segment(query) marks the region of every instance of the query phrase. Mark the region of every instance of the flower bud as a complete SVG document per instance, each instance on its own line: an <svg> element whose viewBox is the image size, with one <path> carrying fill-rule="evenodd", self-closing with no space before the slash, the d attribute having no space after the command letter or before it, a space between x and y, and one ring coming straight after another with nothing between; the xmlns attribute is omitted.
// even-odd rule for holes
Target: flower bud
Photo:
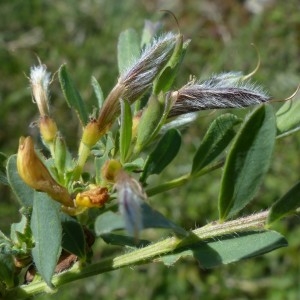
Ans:
<svg viewBox="0 0 300 300"><path fill-rule="evenodd" d="M106 162L102 168L101 172L102 176L103 179L109 182L116 182L116 178L118 173L122 168L122 167L121 163L117 160L112 159L107 161Z"/></svg>
<svg viewBox="0 0 300 300"><path fill-rule="evenodd" d="M41 191L46 193L55 200L61 203L66 206L75 206L66 188L57 183L53 178L48 170L42 162L36 153L34 149L34 145L31 137L21 137L19 143L19 147L17 157L17 166L18 172L23 181L31 187L36 190Z"/></svg>
<svg viewBox="0 0 300 300"><path fill-rule="evenodd" d="M142 110L140 111L133 117L132 122L132 139L135 139L136 138L139 126L143 111Z"/></svg>
<svg viewBox="0 0 300 300"><path fill-rule="evenodd" d="M54 151L54 157L55 165L57 169L59 174L60 174L64 173L66 164L67 156L69 154L67 148L64 138L62 136L58 135L55 140Z"/></svg>
<svg viewBox="0 0 300 300"><path fill-rule="evenodd" d="M76 170L73 175L76 176L73 178L78 178L80 175L83 169L85 163L90 153L92 147L96 144L99 139L103 134L99 129L98 122L94 119L92 119L86 126L83 131L82 137L79 148L78 153L78 162Z"/></svg>
<svg viewBox="0 0 300 300"><path fill-rule="evenodd" d="M84 129L81 142L87 146L89 148L90 148L96 144L100 137L101 136L100 133L97 122L95 119L92 119L86 126Z"/></svg>
<svg viewBox="0 0 300 300"><path fill-rule="evenodd" d="M41 116L49 115L49 90L48 90L50 82L50 75L51 75L47 70L46 66L44 65L38 65L40 66L35 66L31 67L30 74L30 82L34 101L36 102Z"/></svg>
<svg viewBox="0 0 300 300"><path fill-rule="evenodd" d="M49 143L53 143L56 137L57 132L57 128L56 124L52 118L46 115L44 115L40 117L39 124L40 132L44 142Z"/></svg>
<svg viewBox="0 0 300 300"><path fill-rule="evenodd" d="M86 191L79 193L76 195L75 204L76 206L87 207L89 208L94 207L101 207L109 200L109 196L107 188L103 187L97 187Z"/></svg>

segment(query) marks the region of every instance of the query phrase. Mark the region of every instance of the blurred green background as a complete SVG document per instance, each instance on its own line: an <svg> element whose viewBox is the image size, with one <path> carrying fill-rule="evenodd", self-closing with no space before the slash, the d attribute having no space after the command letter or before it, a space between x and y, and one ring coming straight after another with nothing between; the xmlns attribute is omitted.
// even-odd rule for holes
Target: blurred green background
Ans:
<svg viewBox="0 0 300 300"><path fill-rule="evenodd" d="M204 0L125 0L66 0L62 1L54 0L1 0L0 7L0 151L10 155L17 151L18 140L21 135L36 134L36 129L30 125L38 116L36 107L32 103L27 76L31 65L38 64L38 56L53 74L65 62L83 98L91 104L94 97L90 83L91 75L97 77L106 95L114 84L118 75L116 60L116 48L118 35L122 30L132 27L141 32L145 19L162 22L165 30L178 30L174 19L160 10L165 8L176 14L182 34L192 40L177 81L177 86L184 84L191 74L204 79L213 73L235 70L250 73L257 63L257 54L250 44L254 43L259 50L262 62L259 70L253 79L267 89L274 98L283 99L293 93L300 81L300 0L279 0L249 1L227 0L214 1ZM261 257L211 270L202 270L194 260L181 261L171 268L156 264L121 270L72 283L60 289L56 296L42 295L36 299L49 299L56 297L63 299L149 299L300 299L300 226L299 215L279 222L276 229L287 237L290 246ZM182 188L151 199L153 205L185 228L194 228L217 218L217 198L221 171L217 171ZM266 208L292 186L300 177L300 133L279 140L276 147L272 166L256 199L243 213L256 212ZM187 171L191 161L191 155L198 145L209 123L215 118L217 113L201 113L198 120L184 134L184 145L176 161L176 166L168 168L163 174L164 178L172 178ZM56 76L51 86L52 112L71 149L78 143L79 130L75 115L70 113L63 99ZM0 186L0 229L8 233L10 223L18 220L18 205L6 186ZM104 243L97 242L97 259L105 255ZM246 111L236 113L245 115Z"/></svg>

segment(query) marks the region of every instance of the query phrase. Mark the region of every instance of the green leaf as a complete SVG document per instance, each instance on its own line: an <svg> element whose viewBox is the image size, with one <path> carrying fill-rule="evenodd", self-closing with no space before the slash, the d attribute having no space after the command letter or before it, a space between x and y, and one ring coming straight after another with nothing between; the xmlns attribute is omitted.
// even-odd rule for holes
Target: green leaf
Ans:
<svg viewBox="0 0 300 300"><path fill-rule="evenodd" d="M14 247L13 241L9 238L0 230L0 253L5 254L11 254L13 250L12 249L13 245Z"/></svg>
<svg viewBox="0 0 300 300"><path fill-rule="evenodd" d="M292 131L300 130L300 103L299 98L298 100L292 101L288 101L283 104L276 113L276 120L278 133L281 135L286 133Z"/></svg>
<svg viewBox="0 0 300 300"><path fill-rule="evenodd" d="M120 155L121 161L123 164L126 160L127 154L128 154L131 143L132 133L132 117L130 104L125 100L121 100L121 114L120 135Z"/></svg>
<svg viewBox="0 0 300 300"><path fill-rule="evenodd" d="M81 225L73 218L67 215L63 214L62 215L62 223L61 221L62 229L62 247L67 251L74 254L79 257L84 259L86 256L86 245L84 233Z"/></svg>
<svg viewBox="0 0 300 300"><path fill-rule="evenodd" d="M16 196L18 201L20 202L21 206L32 206L33 204L33 200L34 190L25 183L21 178L18 173L17 168L17 155L13 155L9 157L7 164L7 178L10 186Z"/></svg>
<svg viewBox="0 0 300 300"><path fill-rule="evenodd" d="M177 129L171 129L167 131L158 143L156 147L146 160L145 166L143 172L141 176L141 182L145 181L148 176L152 174L157 174L161 173L166 166L174 159L178 152L180 148L181 144L181 135Z"/></svg>
<svg viewBox="0 0 300 300"><path fill-rule="evenodd" d="M187 236L187 231L166 218L166 217L156 210L154 209L145 202L142 205L142 212L143 228L161 228L170 229L176 234L180 236Z"/></svg>
<svg viewBox="0 0 300 300"><path fill-rule="evenodd" d="M177 75L178 70L180 66L186 52L188 46L190 42L190 40L188 40L183 43L183 37L182 35L178 35L174 51L167 65L154 82L153 93L157 95L160 91L166 92L170 90Z"/></svg>
<svg viewBox="0 0 300 300"><path fill-rule="evenodd" d="M93 76L92 75L91 82L92 86L98 102L97 108L98 106L98 111L102 108L104 101L104 97L102 89L99 83L95 77Z"/></svg>
<svg viewBox="0 0 300 300"><path fill-rule="evenodd" d="M199 262L201 267L206 268L212 268L223 264L227 264L254 257L267 253L281 247L287 246L287 242L283 236L274 231L252 232L246 232L242 234L238 234L222 236L214 239L215 240L201 241L195 239L195 243L189 245L189 249L181 250L183 249L177 250L178 253L161 257L161 261L162 261L169 266L172 265L181 258L187 256L194 256Z"/></svg>
<svg viewBox="0 0 300 300"><path fill-rule="evenodd" d="M109 211L100 215L96 218L95 225L95 232L96 236L100 236L103 234L109 233L115 230L121 229L125 228L125 224L123 219L121 215Z"/></svg>
<svg viewBox="0 0 300 300"><path fill-rule="evenodd" d="M213 257L204 249L198 248L193 250L194 255L199 261L201 266L205 268L210 268L218 266L220 264L226 264L261 255L282 247L287 246L287 240L281 235L274 231L266 231L264 232L246 232L243 234L221 237L219 240L215 240L208 243L209 248L217 254Z"/></svg>
<svg viewBox="0 0 300 300"><path fill-rule="evenodd" d="M195 155L193 161L191 174L195 174L210 163L222 153L231 141L235 135L234 126L240 123L240 119L238 119L235 115L227 113L220 116L215 120L211 124L204 137Z"/></svg>
<svg viewBox="0 0 300 300"><path fill-rule="evenodd" d="M62 231L59 210L60 212L60 205L51 199L47 194L35 191L34 196L34 202L31 223L31 227L35 244L35 246L32 251L33 260L40 275L44 279L48 286L52 287L51 279L53 275L61 251Z"/></svg>
<svg viewBox="0 0 300 300"><path fill-rule="evenodd" d="M132 30L131 28L124 31L119 35L118 46L118 64L119 72L121 73L125 71L132 63L134 60L140 56L140 46L139 38L137 33L133 28Z"/></svg>
<svg viewBox="0 0 300 300"><path fill-rule="evenodd" d="M282 197L275 202L271 207L268 217L268 224L270 224L293 212L298 208L300 207L300 182L298 182Z"/></svg>
<svg viewBox="0 0 300 300"><path fill-rule="evenodd" d="M165 92L169 90L167 89L170 89L175 78L176 73L172 67L170 66L166 66L157 79L156 79L153 93L156 94L157 94L162 91Z"/></svg>
<svg viewBox="0 0 300 300"><path fill-rule="evenodd" d="M109 233L105 234L102 234L101 237L104 241L105 243L114 245L131 247L138 248L149 246L150 242L146 240L136 240L136 238L128 236L121 235Z"/></svg>
<svg viewBox="0 0 300 300"><path fill-rule="evenodd" d="M0 283L3 282L4 282L7 288L11 288L14 287L15 283L15 266L13 256L9 254L6 254L0 253Z"/></svg>
<svg viewBox="0 0 300 300"><path fill-rule="evenodd" d="M155 210L145 202L141 206L142 219L143 229L152 228L163 228L172 230L175 233L181 236L186 236L187 232L181 227L166 218L159 212ZM115 230L124 229L125 227L125 223L123 217L119 214L109 211L97 217L95 224L95 232L98 237L104 234L109 233Z"/></svg>
<svg viewBox="0 0 300 300"><path fill-rule="evenodd" d="M107 135L107 137L105 145L105 149L101 156L96 156L94 161L95 167L96 183L99 184L100 184L102 179L101 176L101 171L102 167L104 164L109 158L110 157L109 154L115 147L115 145L113 139L110 135Z"/></svg>
<svg viewBox="0 0 300 300"><path fill-rule="evenodd" d="M154 22L147 20L145 20L141 40L141 47L143 48L150 43L153 38L157 33L160 28L161 30L161 23L159 22Z"/></svg>
<svg viewBox="0 0 300 300"><path fill-rule="evenodd" d="M135 160L124 164L123 166L124 170L129 171L127 172L131 172L137 170L141 170L143 167L145 163L144 159L140 157L136 159Z"/></svg>
<svg viewBox="0 0 300 300"><path fill-rule="evenodd" d="M136 144L134 149L135 153L139 153L144 147L150 143L156 133L160 123L164 116L166 105L159 100L157 96L152 95L149 100L147 106L144 110L138 126Z"/></svg>
<svg viewBox="0 0 300 300"><path fill-rule="evenodd" d="M68 73L66 67L66 65L62 65L59 70L58 75L61 87L67 103L69 107L74 109L78 115L79 118L83 126L88 123L88 114L86 106Z"/></svg>
<svg viewBox="0 0 300 300"><path fill-rule="evenodd" d="M22 208L20 211L22 215L21 220L21 221L17 223L13 223L11 226L11 231L10 235L11 239L15 245L20 246L22 252L23 251L27 251L27 250L32 248L33 247L32 234L31 228L30 226L32 209L27 207L28 208Z"/></svg>
<svg viewBox="0 0 300 300"><path fill-rule="evenodd" d="M255 110L249 117L243 125L230 149L225 165L221 185L219 197L219 215L221 220L231 217L239 211L252 200L262 181L265 174L269 167L274 146L276 132L275 119L272 106L268 105L262 105Z"/></svg>

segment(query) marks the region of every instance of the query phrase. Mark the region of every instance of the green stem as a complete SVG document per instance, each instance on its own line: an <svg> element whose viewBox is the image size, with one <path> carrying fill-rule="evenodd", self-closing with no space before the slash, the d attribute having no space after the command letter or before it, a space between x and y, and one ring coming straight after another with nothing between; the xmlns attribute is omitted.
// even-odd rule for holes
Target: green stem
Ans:
<svg viewBox="0 0 300 300"><path fill-rule="evenodd" d="M148 197L150 197L156 194L163 193L161 192L167 191L174 188L179 187L185 184L190 178L190 174L185 174L185 175L170 181L154 187L146 189L146 193Z"/></svg>
<svg viewBox="0 0 300 300"><path fill-rule="evenodd" d="M223 166L224 164L224 160L215 163L205 168L194 174L189 173L184 175L180 177L151 188L146 189L146 194L150 197L157 194L170 190L174 188L182 186L187 182L190 180L204 175Z"/></svg>
<svg viewBox="0 0 300 300"><path fill-rule="evenodd" d="M218 237L229 234L235 234L248 231L257 230L263 230L268 216L269 211L265 211L235 220L222 223L216 222L211 223L201 228L193 230L189 236L185 238L173 237L167 238L164 240L119 256L112 258L106 258L94 264L81 268L79 264L75 264L71 269L63 273L54 276L52 280L53 285L57 288L67 283L77 280L100 274L106 272L130 266L149 263L160 257L182 251L188 247L193 245L201 240L201 241ZM45 292L49 291L49 289L44 281L37 281L27 285L23 285L8 291L4 299L24 299Z"/></svg>
<svg viewBox="0 0 300 300"><path fill-rule="evenodd" d="M73 180L75 181L79 179L82 172L84 166L89 155L91 150L90 149L88 146L81 142L80 144L78 156L77 165L73 173Z"/></svg>

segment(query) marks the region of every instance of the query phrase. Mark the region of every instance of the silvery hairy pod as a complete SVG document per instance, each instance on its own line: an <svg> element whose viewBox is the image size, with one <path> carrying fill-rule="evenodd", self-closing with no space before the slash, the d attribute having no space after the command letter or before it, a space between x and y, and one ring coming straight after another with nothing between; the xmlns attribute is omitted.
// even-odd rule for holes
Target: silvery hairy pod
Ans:
<svg viewBox="0 0 300 300"><path fill-rule="evenodd" d="M137 60L133 62L131 66L120 75L118 82L106 99L102 108L99 114L97 122L101 135L106 133L106 132L120 113L120 104L119 99L122 98L127 100L131 104L142 96L152 84L155 78L166 65L174 50L176 42L177 36L171 33L169 33L153 41L149 46L144 49L141 55Z"/></svg>
<svg viewBox="0 0 300 300"><path fill-rule="evenodd" d="M201 82L192 81L177 91L172 92L172 97L176 99L168 117L172 117L201 110L216 109L241 108L266 102L270 100L270 98L261 87L249 82L245 82L241 80L241 76L238 76L239 73L225 73L213 76L209 79Z"/></svg>

